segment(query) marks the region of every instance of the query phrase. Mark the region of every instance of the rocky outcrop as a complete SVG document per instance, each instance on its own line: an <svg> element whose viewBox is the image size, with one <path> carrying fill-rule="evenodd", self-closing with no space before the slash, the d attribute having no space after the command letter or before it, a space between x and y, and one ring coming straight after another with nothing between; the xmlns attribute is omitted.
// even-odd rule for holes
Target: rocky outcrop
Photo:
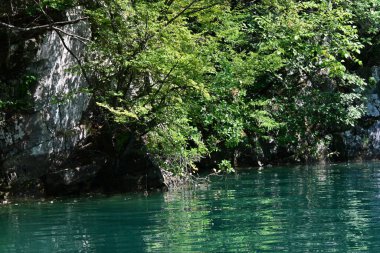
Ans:
<svg viewBox="0 0 380 253"><path fill-rule="evenodd" d="M380 99L378 91L380 86L380 67L372 67L372 76L376 82L376 88L369 93L367 97L367 108L364 117L360 120L359 124L349 131L344 132L342 135L345 148L341 151L343 156L347 159L376 159L380 158Z"/></svg>
<svg viewBox="0 0 380 253"><path fill-rule="evenodd" d="M0 199L9 196L52 196L82 193L92 191L112 192L131 191L147 191L169 185L170 176L163 176L162 172L152 161L144 149L144 143L137 142L121 154L114 150L114 136L107 134L106 127L100 126L95 122L97 111L91 107L91 97L86 90L89 79L80 68L87 41L91 38L91 25L85 20L40 33L16 34L7 34L9 41L0 38L0 56L4 56L0 62L0 87L20 87L26 82L28 95L23 94L22 101L29 101L21 110L3 110L0 114ZM83 10L79 7L67 11L64 19L67 21L80 19Z"/></svg>
<svg viewBox="0 0 380 253"><path fill-rule="evenodd" d="M77 23L60 27L63 32L53 31L48 31L23 40L13 42L7 50L9 62L7 71L13 71L18 68L22 69L12 80L6 79L8 83L22 83L25 76L35 81L34 87L27 87L32 91L30 95L33 104L27 110L14 113L6 112L1 113L0 143L1 165L1 173L5 179L2 188L19 188L15 186L29 184L42 185L41 178L49 173L54 173L70 156L75 147L88 136L87 127L83 120L83 116L89 104L90 96L84 90L87 86L86 79L81 75L74 72L73 67L78 65L77 59L81 58L86 45L78 37L87 38L91 36L90 26L85 20ZM66 16L67 20L77 19L81 14L80 7L67 11ZM81 171L75 165L72 171L67 168L63 171L67 171L66 181L76 181L79 177L72 176L74 171ZM24 58L19 59L20 53ZM84 170L89 170L87 165Z"/></svg>

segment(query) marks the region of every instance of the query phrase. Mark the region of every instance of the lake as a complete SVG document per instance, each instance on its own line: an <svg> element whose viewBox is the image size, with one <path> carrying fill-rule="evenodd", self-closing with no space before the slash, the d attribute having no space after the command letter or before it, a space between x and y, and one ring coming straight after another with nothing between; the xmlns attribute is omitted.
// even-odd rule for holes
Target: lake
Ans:
<svg viewBox="0 0 380 253"><path fill-rule="evenodd" d="M163 193L151 193L147 196L140 194L130 194L107 197L93 197L36 202L26 202L0 206L0 252L170 252L357 252L380 252L380 163L357 163L322 166L298 166L240 170L238 174L226 176L213 176L209 185L202 185L196 188Z"/></svg>

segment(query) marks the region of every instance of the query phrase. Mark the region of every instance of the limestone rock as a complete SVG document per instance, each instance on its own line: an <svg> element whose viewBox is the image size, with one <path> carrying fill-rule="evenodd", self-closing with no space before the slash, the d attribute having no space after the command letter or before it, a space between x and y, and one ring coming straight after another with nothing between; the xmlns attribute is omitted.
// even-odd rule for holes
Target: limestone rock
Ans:
<svg viewBox="0 0 380 253"><path fill-rule="evenodd" d="M90 96L82 90L87 87L86 79L82 75L73 72L72 68L78 65L76 57L80 58L85 49L85 44L74 37L66 34L73 34L86 38L90 38L91 32L89 23L82 21L78 23L61 27L64 32L59 34L55 31L48 31L34 38L18 42L9 49L10 64L19 65L27 63L24 72L36 77L36 85L34 93L32 94L33 108L27 112L21 112L11 115L4 113L0 114L0 153L2 162L1 171L4 177L8 178L8 185L21 184L26 181L34 180L38 181L41 176L45 175L47 171L55 167L59 167L59 163L67 159L76 146L88 136L87 129L82 120L89 103ZM81 8L77 7L66 12L66 20L76 19L81 16ZM23 56L29 59L17 59L17 55L13 55L21 46L23 50Z"/></svg>

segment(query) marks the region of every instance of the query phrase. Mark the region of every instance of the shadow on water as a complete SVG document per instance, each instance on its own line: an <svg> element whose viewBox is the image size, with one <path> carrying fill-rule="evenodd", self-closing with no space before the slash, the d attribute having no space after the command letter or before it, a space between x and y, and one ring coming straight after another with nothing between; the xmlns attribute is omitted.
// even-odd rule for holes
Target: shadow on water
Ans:
<svg viewBox="0 0 380 253"><path fill-rule="evenodd" d="M247 252L380 252L380 163L375 163L362 164L319 166L279 167L243 170L237 175L212 178L212 183L202 188L163 193L155 193L148 196L140 194L95 198L36 203L24 203L0 207L0 252Z"/></svg>

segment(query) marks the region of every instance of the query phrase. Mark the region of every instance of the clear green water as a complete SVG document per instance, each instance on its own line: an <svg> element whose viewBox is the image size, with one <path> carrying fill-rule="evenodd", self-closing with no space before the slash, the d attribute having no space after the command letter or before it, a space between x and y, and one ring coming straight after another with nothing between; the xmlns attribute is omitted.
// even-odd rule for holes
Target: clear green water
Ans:
<svg viewBox="0 0 380 253"><path fill-rule="evenodd" d="M199 189L167 193L155 193L146 197L142 195L128 195L100 198L92 198L61 200L51 202L14 204L0 207L0 252L177 252L347 252L380 252L380 163L339 165L323 167L275 167L262 170L247 170L240 172L238 176L220 177L213 178L212 183Z"/></svg>

